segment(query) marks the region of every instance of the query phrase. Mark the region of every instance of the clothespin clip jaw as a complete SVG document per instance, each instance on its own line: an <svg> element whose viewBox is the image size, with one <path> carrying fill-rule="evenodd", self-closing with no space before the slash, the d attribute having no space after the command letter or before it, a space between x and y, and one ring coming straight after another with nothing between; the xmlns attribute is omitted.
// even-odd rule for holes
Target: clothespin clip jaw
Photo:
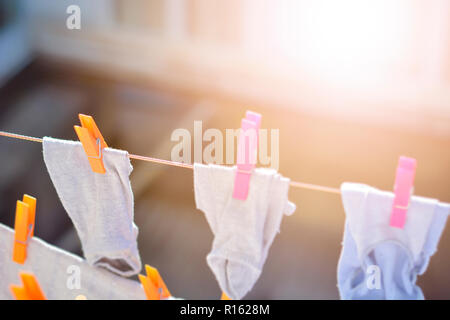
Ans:
<svg viewBox="0 0 450 320"><path fill-rule="evenodd" d="M23 285L22 286L14 285L10 285L10 289L13 296L16 300L47 300L37 280L33 274L25 272L19 272L19 276Z"/></svg>
<svg viewBox="0 0 450 320"><path fill-rule="evenodd" d="M164 300L168 299L171 295L168 289L159 273L157 269L152 267L148 265L145 265L146 272L147 276L139 275L139 279L143 287L148 300Z"/></svg>
<svg viewBox="0 0 450 320"><path fill-rule="evenodd" d="M221 299L222 300L233 300L227 296L225 292L222 292Z"/></svg>
<svg viewBox="0 0 450 320"><path fill-rule="evenodd" d="M407 212L409 208L410 198L412 194L415 175L416 171L417 163L416 159L405 157L400 157L396 173L396 176L394 188L394 197L392 211L390 221L390 226L402 229L405 225Z"/></svg>
<svg viewBox="0 0 450 320"><path fill-rule="evenodd" d="M36 202L36 198L28 195L23 195L23 201L17 201L16 207L15 222L14 244L13 247L13 261L20 264L24 264L27 256L27 249L29 240L33 237L34 233L35 220Z"/></svg>
<svg viewBox="0 0 450 320"><path fill-rule="evenodd" d="M233 192L233 198L241 200L245 200L247 199L250 180L252 172L256 164L257 157L258 139L259 141L258 132L260 127L262 115L254 112L248 111L246 113L246 118L242 119L241 124L241 131L239 136L237 158L237 167Z"/></svg>
<svg viewBox="0 0 450 320"><path fill-rule="evenodd" d="M103 174L106 172L104 167L103 160L103 149L108 147L93 118L87 115L79 114L79 118L82 126L73 126L77 134L79 139L82 144L92 169L94 172Z"/></svg>

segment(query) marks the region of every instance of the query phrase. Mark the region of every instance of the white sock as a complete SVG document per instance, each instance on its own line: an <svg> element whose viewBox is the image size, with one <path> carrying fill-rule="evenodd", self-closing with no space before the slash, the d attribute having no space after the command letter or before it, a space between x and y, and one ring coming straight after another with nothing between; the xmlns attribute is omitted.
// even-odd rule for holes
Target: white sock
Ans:
<svg viewBox="0 0 450 320"><path fill-rule="evenodd" d="M438 243L446 222L450 207L440 203L436 200L413 196L408 210L406 223L403 229L396 228L389 225L394 195L390 192L381 191L366 185L354 183L344 183L341 187L342 196L346 217L346 223L342 250L338 267L338 287L342 299L425 299L421 290L416 284L417 276L425 272L431 256L436 252Z"/></svg>
<svg viewBox="0 0 450 320"><path fill-rule="evenodd" d="M207 257L208 264L215 275L222 290L232 299L240 299L250 291L259 277L266 259L270 247L279 229L283 214L291 215L295 210L295 205L288 201L289 179L283 177L273 170L267 169L254 169L250 182L248 198L244 201L232 198L236 168L213 165L194 164L194 179L195 197L197 208L203 211L215 237L211 251Z"/></svg>
<svg viewBox="0 0 450 320"><path fill-rule="evenodd" d="M122 276L131 276L140 272L141 262L137 247L137 240L138 229L133 222L134 210L133 195L129 179L132 168L126 151L107 148L103 149L103 162L106 170L105 174L94 173L91 168L88 159L80 142L61 140L45 137L43 143L44 160L53 183L60 199L65 209L72 220L80 238L84 254L87 260L91 265L103 267Z"/></svg>

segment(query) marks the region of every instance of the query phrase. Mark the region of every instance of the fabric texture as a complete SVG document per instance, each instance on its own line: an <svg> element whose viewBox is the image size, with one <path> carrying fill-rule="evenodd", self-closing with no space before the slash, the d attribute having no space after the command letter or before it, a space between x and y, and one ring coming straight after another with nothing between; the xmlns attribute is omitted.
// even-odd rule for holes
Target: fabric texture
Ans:
<svg viewBox="0 0 450 320"><path fill-rule="evenodd" d="M144 290L139 282L121 277L101 268L96 268L89 265L86 260L48 244L35 237L31 238L28 245L27 258L23 265L13 262L12 255L14 240L14 230L6 226L0 224L0 296L0 300L9 300L14 298L9 288L10 284L22 285L19 276L20 271L33 272L47 299L52 300L72 300L82 295L89 300L145 300L146 296Z"/></svg>
<svg viewBox="0 0 450 320"><path fill-rule="evenodd" d="M279 229L283 214L291 215L295 210L295 205L288 201L289 179L283 177L274 170L266 169L255 169L252 174L249 187L248 198L244 201L232 198L236 167L196 164L194 166L194 179L195 199L197 208L203 211L214 235L214 239L211 252L207 255L207 263L216 277L221 289L232 299L240 299L251 290L260 275L270 247Z"/></svg>
<svg viewBox="0 0 450 320"><path fill-rule="evenodd" d="M341 187L342 198L346 216L343 245L338 267L338 287L341 299L425 299L422 291L416 284L417 276L423 274L426 270L431 256L436 252L438 243L446 223L447 217L450 211L450 205L440 203L436 200L416 196L412 196L407 214L406 224L403 229L391 227L389 223L394 194L390 192L381 191L366 185L355 183L343 183Z"/></svg>
<svg viewBox="0 0 450 320"><path fill-rule="evenodd" d="M83 148L80 142L61 140L45 137L43 141L43 151L45 164L58 195L65 209L73 222L81 241L84 255L89 264L107 269L122 276L131 276L137 274L141 269L141 262L137 245L138 229L133 221L134 215L134 200L129 178L132 169L127 152L109 148L103 149L103 162L107 173L101 174L93 172Z"/></svg>

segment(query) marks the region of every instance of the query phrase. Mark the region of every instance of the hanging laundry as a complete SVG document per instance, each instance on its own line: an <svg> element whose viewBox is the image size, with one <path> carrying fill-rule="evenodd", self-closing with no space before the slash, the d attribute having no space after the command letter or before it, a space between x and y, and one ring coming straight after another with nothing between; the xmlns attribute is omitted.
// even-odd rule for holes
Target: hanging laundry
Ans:
<svg viewBox="0 0 450 320"><path fill-rule="evenodd" d="M197 208L203 211L214 235L214 239L211 252L207 255L207 262L216 277L221 289L232 299L240 299L251 290L260 275L270 247L279 229L283 214L290 215L295 211L295 205L288 200L289 179L283 177L275 171L270 169L254 169L250 181L248 196L246 200L240 200L232 197L236 168L213 165L194 164L194 179L195 199Z"/></svg>
<svg viewBox="0 0 450 320"><path fill-rule="evenodd" d="M422 290L416 284L417 276L422 274L426 271L430 258L436 251L439 240L445 226L450 209L449 205L440 203L436 200L415 196L411 197L405 225L402 229L390 226L390 219L394 196L391 192L381 191L366 185L354 183L343 183L341 187L342 196L346 217L343 245L338 267L338 288L342 299L425 299Z"/></svg>
<svg viewBox="0 0 450 320"><path fill-rule="evenodd" d="M134 200L129 178L132 169L127 152L110 148L102 149L104 165L107 173L101 174L93 172L80 142L62 140L45 137L43 141L43 151L45 164L58 195L65 209L72 220L80 238L84 254L89 264L105 268L122 276L131 276L139 273L142 267L137 245L138 229L133 221L134 215Z"/></svg>
<svg viewBox="0 0 450 320"><path fill-rule="evenodd" d="M13 261L11 256L14 240L14 231L8 227L0 224L0 300L8 300L13 299L10 289L10 284L20 284L19 271L26 270L33 273L36 277L47 299L52 300L72 300L84 295L88 300L146 300L145 291L139 282L116 275L104 269L90 266L86 260L48 244L34 236L29 241L27 258L24 264L18 264Z"/></svg>

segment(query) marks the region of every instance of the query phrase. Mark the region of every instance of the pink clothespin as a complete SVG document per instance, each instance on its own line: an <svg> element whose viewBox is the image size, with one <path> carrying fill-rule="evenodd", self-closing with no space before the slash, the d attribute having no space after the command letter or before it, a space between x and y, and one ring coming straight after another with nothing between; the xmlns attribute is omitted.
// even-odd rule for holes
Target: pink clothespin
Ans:
<svg viewBox="0 0 450 320"><path fill-rule="evenodd" d="M261 123L262 115L258 113L250 111L246 111L246 119L255 123L256 125L256 131L257 143L259 143L259 131ZM258 146L258 144L255 145Z"/></svg>
<svg viewBox="0 0 450 320"><path fill-rule="evenodd" d="M248 195L249 184L252 171L256 165L258 141L258 132L260 127L262 115L254 112L248 111L246 113L246 118L242 119L241 126L241 132L239 137L237 157L237 170L235 178L233 194L233 198L241 200L246 200Z"/></svg>
<svg viewBox="0 0 450 320"><path fill-rule="evenodd" d="M396 173L396 176L394 188L394 198L393 205L390 222L390 226L398 228L403 228L405 224L406 220L406 215L409 207L410 199L413 190L413 186L417 163L415 159L401 156L403 157L400 157Z"/></svg>

